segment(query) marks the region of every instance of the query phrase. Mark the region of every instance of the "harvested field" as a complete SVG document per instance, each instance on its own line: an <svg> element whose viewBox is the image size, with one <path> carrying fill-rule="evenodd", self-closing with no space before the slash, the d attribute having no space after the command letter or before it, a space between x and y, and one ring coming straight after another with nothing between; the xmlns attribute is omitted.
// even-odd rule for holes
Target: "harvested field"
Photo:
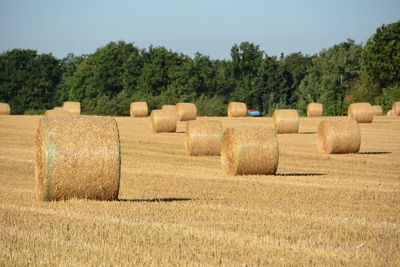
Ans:
<svg viewBox="0 0 400 267"><path fill-rule="evenodd" d="M359 154L332 155L317 153L316 130L322 118L300 118L299 134L278 134L280 155L277 175L228 176L223 173L219 156L192 157L186 156L184 143L186 122L178 122L177 133L152 133L148 126L148 118L118 117L122 154L121 179L119 201L72 200L56 202L39 202L35 200L35 136L40 116L0 116L0 265L12 266L27 265L144 265L283 265L367 265L400 266L400 117L375 116L373 123L359 124L362 138ZM223 127L273 125L272 118L202 118L198 119L221 120Z"/></svg>

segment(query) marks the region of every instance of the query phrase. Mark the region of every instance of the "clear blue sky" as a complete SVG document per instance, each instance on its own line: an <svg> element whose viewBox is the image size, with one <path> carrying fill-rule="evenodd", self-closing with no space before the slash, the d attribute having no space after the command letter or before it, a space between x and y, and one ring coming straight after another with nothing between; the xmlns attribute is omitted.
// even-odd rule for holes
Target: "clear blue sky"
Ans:
<svg viewBox="0 0 400 267"><path fill-rule="evenodd" d="M139 1L129 0L0 0L0 53L16 48L34 49L41 53L53 53L56 57L61 58L72 52L77 55L94 52L96 48L106 45L108 42L122 40L135 43L139 48L146 48L150 45L161 46L191 56L197 51L214 59L230 59L230 50L233 44L245 41L253 42L270 55L278 55L282 52L286 54L299 51L310 55L350 38L359 43L365 43L380 25L394 22L400 19L400 0L346 0L333 0L329 1L319 0L219 0L145 0Z"/></svg>

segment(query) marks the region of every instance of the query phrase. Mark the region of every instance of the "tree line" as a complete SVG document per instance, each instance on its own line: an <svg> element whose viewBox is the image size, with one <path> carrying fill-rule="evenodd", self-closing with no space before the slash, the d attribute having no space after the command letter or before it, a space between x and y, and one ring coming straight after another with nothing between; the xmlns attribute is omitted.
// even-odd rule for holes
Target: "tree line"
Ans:
<svg viewBox="0 0 400 267"><path fill-rule="evenodd" d="M81 101L83 114L111 115L129 115L129 104L135 101L146 101L151 109L159 108L164 104L174 104L178 102L192 102L196 104L200 115L217 116L225 115L228 101L244 101L249 108L258 110L264 115L269 115L277 108L294 108L299 110L300 114L305 114L307 103L318 102L324 104L324 115L345 115L349 104L353 102L368 102L381 105L386 111L393 102L400 100L400 21L380 26L364 45L357 44L351 39L322 50L318 54L309 56L298 52L278 57L270 56L253 43L243 42L232 46L229 60L216 60L204 55L197 53L192 57L160 47L151 46L147 49L141 49L133 44L122 41L112 42L96 50L93 54L76 56L69 53L65 58L57 59L51 54L38 54L36 50L24 49L14 49L0 54L0 102L9 102L13 114L38 114L55 106L60 106L65 101Z"/></svg>

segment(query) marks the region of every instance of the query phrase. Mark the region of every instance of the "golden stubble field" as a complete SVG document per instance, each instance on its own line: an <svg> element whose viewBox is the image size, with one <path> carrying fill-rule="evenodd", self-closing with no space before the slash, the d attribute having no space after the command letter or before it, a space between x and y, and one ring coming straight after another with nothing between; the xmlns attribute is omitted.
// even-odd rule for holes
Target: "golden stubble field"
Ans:
<svg viewBox="0 0 400 267"><path fill-rule="evenodd" d="M79 200L55 202L36 202L35 197L35 184L34 173L35 151L34 143L39 116L0 116L0 265L55 265L72 266L93 265L100 266L123 265L246 265L284 264L319 265L367 265L400 266L400 117L376 117L373 124L361 124L362 143L360 154L336 155L319 155L315 143L315 132L321 118L300 118L300 134L279 134L280 158L277 176L227 176L222 172L219 156L191 157L184 155L184 122L179 123L177 133L154 134L150 132L147 118L118 117L122 151L122 170L119 200L110 202ZM222 120L223 128L242 125L272 125L272 118L198 118Z"/></svg>

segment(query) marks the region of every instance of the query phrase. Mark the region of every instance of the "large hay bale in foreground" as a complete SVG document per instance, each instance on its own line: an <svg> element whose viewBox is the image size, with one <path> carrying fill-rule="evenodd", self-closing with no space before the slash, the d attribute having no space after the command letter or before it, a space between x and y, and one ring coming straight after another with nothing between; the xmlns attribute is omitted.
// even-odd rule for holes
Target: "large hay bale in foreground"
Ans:
<svg viewBox="0 0 400 267"><path fill-rule="evenodd" d="M133 117L146 117L148 114L148 106L146 102L132 102L130 106L130 116Z"/></svg>
<svg viewBox="0 0 400 267"><path fill-rule="evenodd" d="M114 200L118 198L120 175L120 146L118 126L114 118L108 117L71 115L70 116L42 118L39 123L36 144L37 156L36 165L37 199L46 201L76 198L107 200Z"/></svg>
<svg viewBox="0 0 400 267"><path fill-rule="evenodd" d="M387 112L386 116L393 116L393 110L391 109Z"/></svg>
<svg viewBox="0 0 400 267"><path fill-rule="evenodd" d="M373 116L382 116L383 110L382 112L382 107L379 105L373 105L371 106L372 110Z"/></svg>
<svg viewBox="0 0 400 267"><path fill-rule="evenodd" d="M359 126L357 122L353 119L341 119L339 120L326 120L321 122L317 130L317 148L320 153L335 154L352 153L356 153L359 151L361 143L361 136Z"/></svg>
<svg viewBox="0 0 400 267"><path fill-rule="evenodd" d="M322 104L318 103L309 103L307 107L307 117L321 117L323 114L323 108Z"/></svg>
<svg viewBox="0 0 400 267"><path fill-rule="evenodd" d="M276 132L277 133L281 134L282 133L298 133L299 125L299 118L297 110L291 109L282 109L278 110L275 110L273 114L273 119L274 125Z"/></svg>
<svg viewBox="0 0 400 267"><path fill-rule="evenodd" d="M392 104L392 115L395 116L400 116L400 102L396 102Z"/></svg>
<svg viewBox="0 0 400 267"><path fill-rule="evenodd" d="M10 113L10 107L8 103L2 103L1 101L0 106L0 115L10 115L11 111Z"/></svg>
<svg viewBox="0 0 400 267"><path fill-rule="evenodd" d="M247 114L247 106L245 103L241 102L230 102L228 106L228 117L245 117Z"/></svg>
<svg viewBox="0 0 400 267"><path fill-rule="evenodd" d="M237 127L233 128L227 128L224 133L221 146L221 158L222 168L225 173L230 175L261 174L275 174L278 166L279 156L279 150L277 137L274 129L267 127Z"/></svg>
<svg viewBox="0 0 400 267"><path fill-rule="evenodd" d="M80 115L81 113L81 106L80 102L79 102L68 101L63 103L63 108L69 112L70 114L75 115Z"/></svg>
<svg viewBox="0 0 400 267"><path fill-rule="evenodd" d="M170 110L152 110L150 117L150 127L153 132L176 132L177 124L176 113Z"/></svg>
<svg viewBox="0 0 400 267"><path fill-rule="evenodd" d="M182 121L195 120L197 116L197 109L194 103L177 103L176 106L176 116L178 121Z"/></svg>
<svg viewBox="0 0 400 267"><path fill-rule="evenodd" d="M48 110L43 114L47 117L56 116L62 116L71 115L70 112L61 107L54 107L53 109L49 110Z"/></svg>
<svg viewBox="0 0 400 267"><path fill-rule="evenodd" d="M355 120L359 123L371 123L373 119L373 116L372 107L370 103L353 103L349 105L348 110L348 117L351 118Z"/></svg>
<svg viewBox="0 0 400 267"><path fill-rule="evenodd" d="M186 126L185 141L185 146L186 154L191 156L206 155L220 155L221 147L221 142L223 134L223 130L222 125L220 121L208 120L210 121L202 120L192 120L187 122Z"/></svg>
<svg viewBox="0 0 400 267"><path fill-rule="evenodd" d="M160 108L163 110L170 110L174 112L176 111L176 106L174 105L164 105Z"/></svg>

